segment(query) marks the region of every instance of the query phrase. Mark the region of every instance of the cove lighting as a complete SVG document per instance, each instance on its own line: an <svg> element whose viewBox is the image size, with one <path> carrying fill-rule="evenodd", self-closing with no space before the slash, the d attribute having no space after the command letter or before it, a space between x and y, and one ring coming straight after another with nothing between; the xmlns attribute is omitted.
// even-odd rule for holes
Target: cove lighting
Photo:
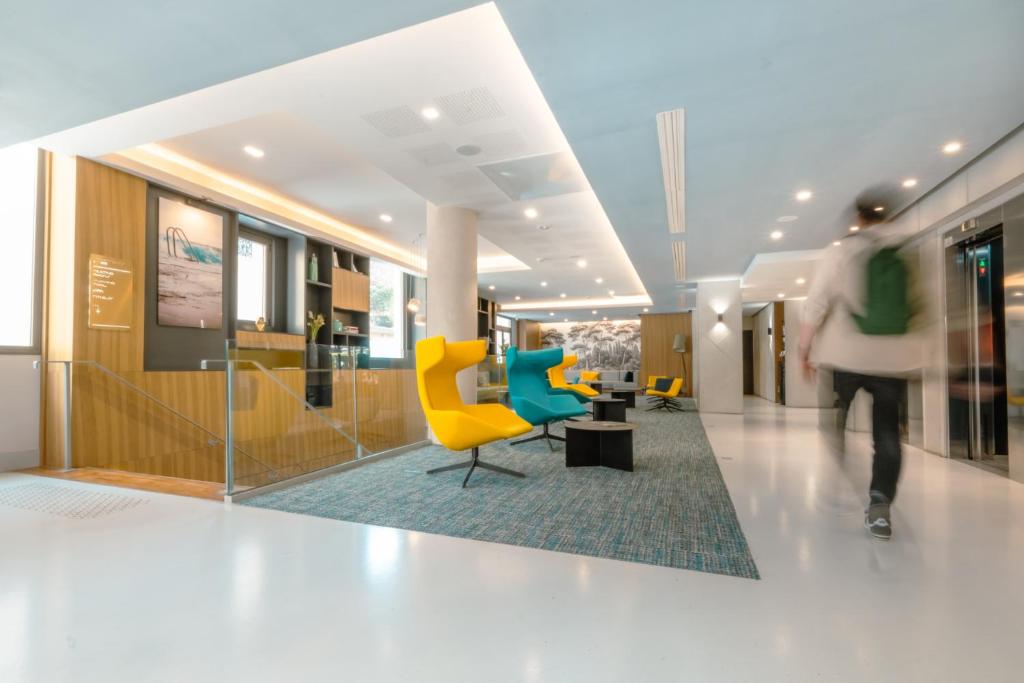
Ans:
<svg viewBox="0 0 1024 683"><path fill-rule="evenodd" d="M805 189L798 191L795 195L796 200L803 202L810 200L813 196L812 191Z"/></svg>
<svg viewBox="0 0 1024 683"><path fill-rule="evenodd" d="M947 143L941 148L943 152L948 155L956 154L962 150L962 143L954 140Z"/></svg>
<svg viewBox="0 0 1024 683"><path fill-rule="evenodd" d="M902 186L905 188L911 188L917 185L918 183L917 179L913 178L908 178L902 181Z"/></svg>
<svg viewBox="0 0 1024 683"><path fill-rule="evenodd" d="M577 267L582 268L586 268L588 264L586 260L584 259L578 259L576 263Z"/></svg>
<svg viewBox="0 0 1024 683"><path fill-rule="evenodd" d="M539 214L536 208L529 207L524 210L524 216L530 219L535 219Z"/></svg>
<svg viewBox="0 0 1024 683"><path fill-rule="evenodd" d="M254 158L262 158L265 156L265 152L262 149L252 145L247 145L243 147L243 151L250 156Z"/></svg>
<svg viewBox="0 0 1024 683"><path fill-rule="evenodd" d="M386 223L390 223L393 221L393 217L389 214L385 213L381 214L380 214L379 218L382 222Z"/></svg>
<svg viewBox="0 0 1024 683"><path fill-rule="evenodd" d="M439 110L434 107L427 107L421 110L421 115L424 119L429 120L435 120L439 118L440 114Z"/></svg>
<svg viewBox="0 0 1024 683"><path fill-rule="evenodd" d="M775 230L770 233L770 238L773 240L780 240L783 236L783 232L779 230Z"/></svg>

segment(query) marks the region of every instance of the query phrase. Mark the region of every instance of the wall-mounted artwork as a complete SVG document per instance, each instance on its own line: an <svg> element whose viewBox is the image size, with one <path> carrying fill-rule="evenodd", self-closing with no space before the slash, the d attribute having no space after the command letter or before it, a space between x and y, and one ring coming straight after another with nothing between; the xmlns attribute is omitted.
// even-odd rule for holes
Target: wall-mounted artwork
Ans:
<svg viewBox="0 0 1024 683"><path fill-rule="evenodd" d="M578 362L576 368L605 371L632 371L638 374L640 367L640 320L618 320L571 323L541 323L541 347L563 347L565 354L577 354Z"/></svg>
<svg viewBox="0 0 1024 683"><path fill-rule="evenodd" d="M158 303L157 320L159 325L208 329L220 329L222 325L222 306L224 219L221 215L160 196L158 221L159 239L158 272Z"/></svg>

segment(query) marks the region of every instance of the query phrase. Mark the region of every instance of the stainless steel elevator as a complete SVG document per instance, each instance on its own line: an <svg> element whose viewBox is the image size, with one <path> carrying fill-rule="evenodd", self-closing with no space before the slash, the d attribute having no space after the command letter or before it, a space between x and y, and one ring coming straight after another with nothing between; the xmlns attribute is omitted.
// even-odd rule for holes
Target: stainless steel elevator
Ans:
<svg viewBox="0 0 1024 683"><path fill-rule="evenodd" d="M1021 422L1024 417L1024 314L1024 200L1023 196L963 224L946 238L946 315L949 416L949 456L972 461L992 470L1019 478L1024 477Z"/></svg>

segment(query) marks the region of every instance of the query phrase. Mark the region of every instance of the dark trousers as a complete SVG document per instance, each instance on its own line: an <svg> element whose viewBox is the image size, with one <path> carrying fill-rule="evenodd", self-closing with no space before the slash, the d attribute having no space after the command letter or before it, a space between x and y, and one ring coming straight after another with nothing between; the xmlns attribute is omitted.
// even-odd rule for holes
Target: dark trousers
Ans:
<svg viewBox="0 0 1024 683"><path fill-rule="evenodd" d="M872 415L872 426L874 453L870 491L874 499L879 492L889 503L894 500L901 468L900 417L900 403L904 392L905 380L896 378L871 376L837 370L834 375L840 416L839 425L844 426L849 408L858 390L862 389L871 394L873 400Z"/></svg>

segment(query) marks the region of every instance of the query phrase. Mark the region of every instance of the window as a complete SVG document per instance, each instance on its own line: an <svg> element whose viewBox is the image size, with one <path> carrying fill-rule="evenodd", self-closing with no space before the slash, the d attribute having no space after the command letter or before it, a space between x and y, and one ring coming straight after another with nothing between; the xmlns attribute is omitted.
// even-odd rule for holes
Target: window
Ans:
<svg viewBox="0 0 1024 683"><path fill-rule="evenodd" d="M385 261L372 259L370 270L370 356L380 358L403 358L405 354L405 336L404 332L405 314L405 301L404 272L397 266Z"/></svg>
<svg viewBox="0 0 1024 683"><path fill-rule="evenodd" d="M239 321L254 322L262 317L267 323L268 327L272 325L272 244L269 238L253 233L240 231L238 239L236 303L236 316Z"/></svg>
<svg viewBox="0 0 1024 683"><path fill-rule="evenodd" d="M38 348L39 299L41 295L38 245L40 233L39 224L40 154L38 149L30 145L16 145L0 150L0 241L3 245L4 264L0 271L0 291L5 292L3 314L0 318L0 349L11 352L35 352Z"/></svg>
<svg viewBox="0 0 1024 683"><path fill-rule="evenodd" d="M505 354L505 350L513 344L512 333L512 319L497 314L496 319L496 330L495 334L496 352L499 358Z"/></svg>

